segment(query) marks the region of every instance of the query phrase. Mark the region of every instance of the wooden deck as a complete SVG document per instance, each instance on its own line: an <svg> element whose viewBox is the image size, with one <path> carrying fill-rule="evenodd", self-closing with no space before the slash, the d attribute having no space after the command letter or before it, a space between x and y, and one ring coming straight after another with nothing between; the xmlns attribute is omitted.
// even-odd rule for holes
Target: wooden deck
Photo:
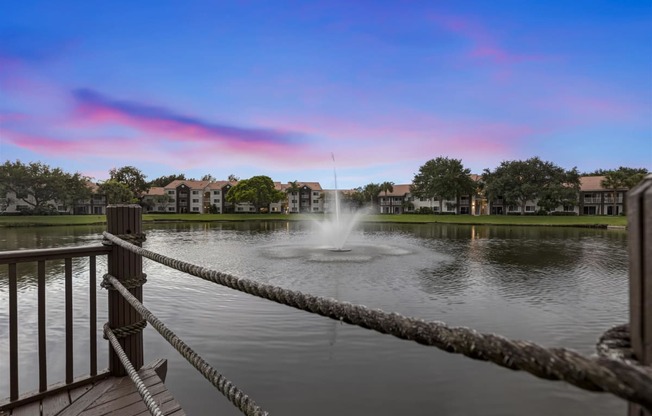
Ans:
<svg viewBox="0 0 652 416"><path fill-rule="evenodd" d="M123 416L149 415L150 413L131 379L127 376L118 378L111 377L86 385L45 397L41 400L32 402L11 410L0 411L0 416L75 416L79 415L88 416L97 416L110 414ZM172 416L184 416L185 412L180 405L167 389L163 381L165 377L165 370L151 365L142 368L138 373L142 380L164 414Z"/></svg>

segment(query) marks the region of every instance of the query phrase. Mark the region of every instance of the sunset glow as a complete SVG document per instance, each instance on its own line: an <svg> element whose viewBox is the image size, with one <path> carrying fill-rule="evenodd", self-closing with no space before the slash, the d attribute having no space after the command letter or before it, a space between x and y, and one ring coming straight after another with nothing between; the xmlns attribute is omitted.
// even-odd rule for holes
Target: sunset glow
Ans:
<svg viewBox="0 0 652 416"><path fill-rule="evenodd" d="M538 156L564 167L588 171L626 166L652 168L652 6L649 1L449 2L262 2L114 2L104 3L26 1L13 3L0 16L0 160L39 161L103 181L112 167L138 166L150 179L179 172L195 178L209 173L222 180L232 173L242 178L263 174L280 181L319 181L325 189L333 186L331 153L335 153L340 187L357 187L373 182L409 183L421 164L440 155L459 159L476 174L503 161Z"/></svg>

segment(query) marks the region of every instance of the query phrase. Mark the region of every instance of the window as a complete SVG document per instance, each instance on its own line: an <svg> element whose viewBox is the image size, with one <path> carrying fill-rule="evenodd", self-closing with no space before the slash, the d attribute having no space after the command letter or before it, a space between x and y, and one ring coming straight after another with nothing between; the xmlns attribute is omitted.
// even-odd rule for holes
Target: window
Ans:
<svg viewBox="0 0 652 416"><path fill-rule="evenodd" d="M313 194L312 192L313 196L319 196L319 192L313 192Z"/></svg>
<svg viewBox="0 0 652 416"><path fill-rule="evenodd" d="M238 212L239 211L243 211L243 207L237 207Z"/></svg>
<svg viewBox="0 0 652 416"><path fill-rule="evenodd" d="M568 212L573 212L574 210L574 206L568 205L564 205L563 207L563 211Z"/></svg>
<svg viewBox="0 0 652 416"><path fill-rule="evenodd" d="M192 211L196 212L199 211L199 207L194 207L193 206Z"/></svg>
<svg viewBox="0 0 652 416"><path fill-rule="evenodd" d="M292 202L293 203L297 203L297 200L296 199L292 199L291 203Z"/></svg>
<svg viewBox="0 0 652 416"><path fill-rule="evenodd" d="M467 206L463 207L460 207L460 214L469 214L469 207Z"/></svg>
<svg viewBox="0 0 652 416"><path fill-rule="evenodd" d="M166 209L162 206L159 206L158 209L158 211L163 211Z"/></svg>
<svg viewBox="0 0 652 416"><path fill-rule="evenodd" d="M213 202L216 203L220 203L220 199L214 199Z"/></svg>
<svg viewBox="0 0 652 416"><path fill-rule="evenodd" d="M219 195L220 193L220 191L218 190L214 190L213 193L215 195Z"/></svg>
<svg viewBox="0 0 652 416"><path fill-rule="evenodd" d="M250 207L249 210L249 211L253 211L256 209L254 207Z"/></svg>
<svg viewBox="0 0 652 416"><path fill-rule="evenodd" d="M173 190L169 190L166 192L170 195L174 195L175 193L175 191Z"/></svg>
<svg viewBox="0 0 652 416"><path fill-rule="evenodd" d="M319 200L313 200L313 204L318 204L319 202Z"/></svg>
<svg viewBox="0 0 652 416"><path fill-rule="evenodd" d="M193 204L194 203L198 203L199 201L199 199L192 199Z"/></svg>
<svg viewBox="0 0 652 416"><path fill-rule="evenodd" d="M313 207L313 211L319 211L319 208L317 207Z"/></svg>
<svg viewBox="0 0 652 416"><path fill-rule="evenodd" d="M173 212L175 211L175 208L173 207L168 207L168 211Z"/></svg>
<svg viewBox="0 0 652 416"><path fill-rule="evenodd" d="M530 205L526 205L525 210L527 212L533 212L535 211L535 207Z"/></svg>
<svg viewBox="0 0 652 416"><path fill-rule="evenodd" d="M187 200L185 199L180 199L179 202L181 204L187 204Z"/></svg>
<svg viewBox="0 0 652 416"><path fill-rule="evenodd" d="M195 190L193 190L192 193L194 195L198 195L199 193L199 191Z"/></svg>

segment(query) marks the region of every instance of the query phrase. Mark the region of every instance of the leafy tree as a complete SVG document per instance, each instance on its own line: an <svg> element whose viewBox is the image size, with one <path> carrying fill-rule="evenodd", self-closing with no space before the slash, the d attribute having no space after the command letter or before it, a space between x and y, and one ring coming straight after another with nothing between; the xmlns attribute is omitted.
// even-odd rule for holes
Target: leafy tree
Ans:
<svg viewBox="0 0 652 416"><path fill-rule="evenodd" d="M429 160L419 168L419 172L415 175L411 189L411 193L416 197L421 198L437 198L439 201L439 211L442 212L444 200L456 199L463 195L471 195L476 192L477 184L470 178L470 169L464 168L461 160L444 157L437 157L439 158Z"/></svg>
<svg viewBox="0 0 652 416"><path fill-rule="evenodd" d="M547 213L553 211L560 206L573 206L577 205L580 188L580 174L575 167L567 172L560 168L561 170L557 173L558 177L547 184L541 191L537 204L541 210Z"/></svg>
<svg viewBox="0 0 652 416"><path fill-rule="evenodd" d="M239 177L234 174L230 174L228 177L228 181L231 182L237 182L241 179Z"/></svg>
<svg viewBox="0 0 652 416"><path fill-rule="evenodd" d="M110 204L121 204L138 202L138 200L131 189L125 184L114 179L110 179L99 185L99 192L106 195L107 203Z"/></svg>
<svg viewBox="0 0 652 416"><path fill-rule="evenodd" d="M114 168L110 170L110 179L121 183L127 186L134 196L134 197L138 198L149 190L150 186L145 180L146 176L138 169L132 166L126 166L118 169Z"/></svg>
<svg viewBox="0 0 652 416"><path fill-rule="evenodd" d="M59 198L65 208L72 207L74 213L74 207L82 201L90 199L92 195L90 180L90 178L83 176L79 173L75 173L64 179L64 189Z"/></svg>
<svg viewBox="0 0 652 416"><path fill-rule="evenodd" d="M624 167L620 166L617 170L620 174L624 176L624 185L630 189L636 186L640 182L644 179L644 177L650 172L645 168L634 168Z"/></svg>
<svg viewBox="0 0 652 416"><path fill-rule="evenodd" d="M495 199L501 196L508 205L520 206L522 215L525 211L527 201L539 200L539 204L544 210L549 211L562 204L575 204L580 186L579 173L576 168L568 171L550 162L543 161L537 156L524 161L504 161L493 172L485 168L483 176L487 196L491 199Z"/></svg>
<svg viewBox="0 0 652 416"><path fill-rule="evenodd" d="M362 186L349 191L345 191L341 192L341 201L349 206L353 208L359 208L363 207L367 200L367 197L364 195Z"/></svg>
<svg viewBox="0 0 652 416"><path fill-rule="evenodd" d="M284 192L276 190L272 179L267 176L261 175L240 181L230 189L226 197L227 201L235 203L251 203L255 208L255 212L260 212L261 208L269 206L271 203L283 200L287 196Z"/></svg>
<svg viewBox="0 0 652 416"><path fill-rule="evenodd" d="M148 185L149 188L154 187L164 187L176 180L186 180L185 174L170 174L172 175L162 176L157 178L149 182Z"/></svg>
<svg viewBox="0 0 652 416"><path fill-rule="evenodd" d="M201 181L206 181L215 182L216 180L217 179L210 174L205 174L207 175L202 176Z"/></svg>
<svg viewBox="0 0 652 416"><path fill-rule="evenodd" d="M87 178L77 173L72 175L63 171L59 168L53 168L40 162L33 162L26 164L19 161L14 162L6 161L0 168L0 191L3 196L10 192L15 194L16 202L22 202L30 207L30 212L37 213L44 213L53 211L52 202L57 201L65 204L71 204L78 199L85 199L91 194L86 185Z"/></svg>

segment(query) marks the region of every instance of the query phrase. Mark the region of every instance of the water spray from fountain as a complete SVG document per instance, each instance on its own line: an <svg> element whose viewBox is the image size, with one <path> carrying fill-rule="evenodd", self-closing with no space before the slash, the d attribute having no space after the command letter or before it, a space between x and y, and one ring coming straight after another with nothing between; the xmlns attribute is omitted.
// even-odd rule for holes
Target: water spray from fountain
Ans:
<svg viewBox="0 0 652 416"><path fill-rule="evenodd" d="M335 189L334 194L334 211L335 217L331 220L326 219L320 223L322 235L325 239L329 250L335 252L347 252L352 249L344 247L353 229L357 223L360 213L358 212L343 214L337 182L337 174L334 154L331 153L333 164L334 185Z"/></svg>

